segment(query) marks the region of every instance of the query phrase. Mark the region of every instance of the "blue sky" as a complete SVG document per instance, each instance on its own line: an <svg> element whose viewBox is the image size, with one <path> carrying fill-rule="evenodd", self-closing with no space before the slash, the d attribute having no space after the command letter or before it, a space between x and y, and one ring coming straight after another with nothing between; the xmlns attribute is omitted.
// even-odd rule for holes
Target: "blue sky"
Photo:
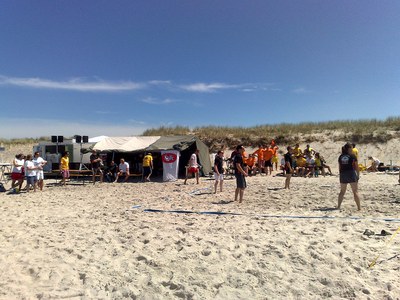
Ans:
<svg viewBox="0 0 400 300"><path fill-rule="evenodd" d="M390 116L398 116L400 111L400 1L287 1L283 0L271 1L206 1L75 1L34 1L2 0L0 12L0 137L5 138L56 135L138 135L148 128L180 125L192 127L205 125L250 126L267 124L371 118L384 119Z"/></svg>

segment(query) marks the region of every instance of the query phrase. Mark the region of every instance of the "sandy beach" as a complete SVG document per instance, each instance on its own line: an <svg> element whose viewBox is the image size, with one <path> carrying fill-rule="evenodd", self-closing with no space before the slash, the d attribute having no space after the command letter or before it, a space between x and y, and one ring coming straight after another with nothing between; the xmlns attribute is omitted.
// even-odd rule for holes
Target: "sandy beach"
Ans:
<svg viewBox="0 0 400 300"><path fill-rule="evenodd" d="M292 178L292 190L282 190L284 177L258 176L248 178L248 186L243 204L233 203L234 179L226 179L223 193L211 194L212 179L203 178L198 186L193 179L183 186L183 180L171 183L152 182L148 183L84 184L72 181L66 187L56 186L54 180L46 180L45 191L12 195L0 194L1 223L0 228L0 261L2 268L0 279L0 299L277 299L399 299L400 234L388 244L390 237L378 235L383 229L393 234L400 225L398 176L382 173L366 173L361 176L359 187L362 198L362 212L357 212L350 190L346 195L341 210L334 210L339 189L338 177ZM196 213L146 212L146 209L170 211L188 211ZM377 263L371 270L367 266L379 255ZM376 235L368 236L363 234L366 229L374 231ZM198 212L215 212L202 215Z"/></svg>

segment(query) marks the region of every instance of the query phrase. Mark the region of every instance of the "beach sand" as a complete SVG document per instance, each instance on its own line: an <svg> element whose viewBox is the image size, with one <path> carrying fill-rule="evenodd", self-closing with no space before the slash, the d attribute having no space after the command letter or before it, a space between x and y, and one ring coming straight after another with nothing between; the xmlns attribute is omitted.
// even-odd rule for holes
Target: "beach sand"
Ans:
<svg viewBox="0 0 400 300"><path fill-rule="evenodd" d="M400 299L400 233L389 244L390 236L364 235L366 228L380 234L383 229L393 234L400 225L400 187L397 174L362 174L359 185L362 202L362 211L358 213L349 188L341 210L335 210L339 188L338 176L311 178L292 178L291 190L283 190L284 178L267 176L249 177L243 204L232 202L235 185L234 179L226 179L223 193L211 194L212 180L203 178L198 186L193 179L183 186L183 180L169 183L153 182L148 183L84 184L72 181L66 187L56 186L53 180L46 180L45 191L12 195L0 194L0 263L2 270L0 277L0 299L278 299ZM215 214L146 212L145 209L203 212L236 213L232 214ZM371 270L367 266L379 255L377 263Z"/></svg>

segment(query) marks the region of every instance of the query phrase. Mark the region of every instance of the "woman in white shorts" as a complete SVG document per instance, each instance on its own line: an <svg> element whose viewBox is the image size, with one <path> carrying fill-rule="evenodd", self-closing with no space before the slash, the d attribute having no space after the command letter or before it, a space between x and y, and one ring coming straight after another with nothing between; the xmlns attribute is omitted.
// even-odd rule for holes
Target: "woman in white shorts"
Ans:
<svg viewBox="0 0 400 300"><path fill-rule="evenodd" d="M41 192L43 190L44 182L44 177L43 166L48 162L41 157L39 152L35 152L34 155L33 161L34 165L36 168L37 184Z"/></svg>

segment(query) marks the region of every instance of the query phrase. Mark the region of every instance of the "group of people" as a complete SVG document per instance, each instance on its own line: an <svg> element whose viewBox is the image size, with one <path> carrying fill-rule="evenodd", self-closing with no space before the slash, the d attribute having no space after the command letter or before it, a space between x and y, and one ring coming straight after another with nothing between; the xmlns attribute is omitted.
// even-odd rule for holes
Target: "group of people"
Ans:
<svg viewBox="0 0 400 300"><path fill-rule="evenodd" d="M329 175L333 175L330 166L326 162L322 155L316 151L308 145L306 147L303 152L297 143L294 148L291 148L292 166L292 175L303 177L318 177L320 173L325 177L326 173L325 169L327 169ZM285 162L285 158L282 158L280 168L285 176L286 171Z"/></svg>
<svg viewBox="0 0 400 300"><path fill-rule="evenodd" d="M100 182L103 182L105 177L107 182L118 182L119 178L123 178L124 183L128 181L130 174L129 167L130 169L129 163L123 158L121 158L118 167L115 163L113 159L108 166L104 166L103 160L95 150L93 150L90 159L92 172L92 176L93 184L95 184L97 175L101 176L100 177ZM143 171L143 181L150 181L150 177L152 173L153 167L153 158L151 153L146 153L143 159L143 165L142 163Z"/></svg>
<svg viewBox="0 0 400 300"><path fill-rule="evenodd" d="M16 155L12 162L11 179L11 189L16 192L20 191L25 180L26 180L26 185L24 188L28 193L32 188L34 192L38 189L43 190L44 182L44 175L43 168L48 162L41 157L39 152L35 152L33 156L31 154L25 155L21 153ZM107 182L118 182L121 177L124 182L128 181L130 175L129 168L129 163L123 158L120 159L120 164L116 165L114 161L110 161L109 165L105 166L102 159L96 151L92 151L90 158L93 184L96 182L96 176L100 176L100 182L103 182L105 177ZM60 163L61 185L65 185L68 178L70 178L70 172L69 151L62 152ZM153 158L151 153L146 153L143 159L143 181L150 181L150 177L153 169Z"/></svg>
<svg viewBox="0 0 400 300"><path fill-rule="evenodd" d="M281 168L285 177L285 189L290 189L290 181L293 174L300 174L300 176L316 176L320 172L325 176L325 168L328 169L330 175L332 175L332 171L320 154L307 145L303 152L297 143L294 148L288 145L287 151L282 160L281 164ZM272 160L275 154L264 156L265 148L261 147L251 155L247 157L244 145L238 145L231 155L236 181L236 187L234 195L234 201L243 202L243 198L244 192L247 186L246 179L252 171L253 161L252 157L256 155L263 158L256 166L260 169L267 168L266 174L271 174L273 164L277 160ZM358 181L360 176L360 172L358 164L358 150L355 144L346 143L342 148L342 152L338 159L339 169L339 173L341 188L338 197L338 202L337 209L340 209L348 184L350 184L356 204L358 210L361 210L360 198L358 192ZM218 185L222 193L224 168L223 167L224 153L221 149L215 157L214 166L214 176L215 180L214 193L217 193ZM267 149L272 153L271 149L279 150L275 144L272 143ZM195 160L196 152L191 160ZM306 164L303 165L304 159Z"/></svg>
<svg viewBox="0 0 400 300"><path fill-rule="evenodd" d="M33 156L30 153L26 156L21 153L16 155L12 162L11 181L11 189L16 192L19 192L22 188L24 181L26 181L26 185L25 189L29 192L32 188L35 192L36 189L43 190L44 181L44 175L43 168L47 162L41 157L39 152L35 152Z"/></svg>
<svg viewBox="0 0 400 300"><path fill-rule="evenodd" d="M256 151L248 156L243 145L238 145L231 155L232 162L236 179L236 185L234 200L241 203L247 185L245 177L258 172L272 175L273 166L277 171L278 153L278 146L273 142L267 147L260 146ZM280 168L286 178L284 188L289 189L292 175L303 176L318 176L319 172L324 176L326 168L331 176L332 172L322 156L308 145L302 152L298 143L294 147L288 146L281 163ZM35 192L38 187L42 191L44 177L43 168L48 162L41 157L39 152L35 152L33 156L29 155L17 154L13 160L11 177L12 181L11 188L20 191L25 180L27 193L32 188ZM338 198L337 208L340 209L348 184L350 184L358 210L361 210L360 198L358 194L358 182L360 175L358 160L358 150L355 144L346 143L342 148L342 152L338 159L341 189ZM108 166L104 166L102 159L96 151L92 151L90 159L94 184L96 180L96 176L100 174L100 181L103 182L104 176L108 182L118 182L119 178L129 179L129 164L122 157L118 166L112 160ZM223 192L224 168L224 150L219 150L216 155L213 168L215 181L214 194L218 189ZM196 149L189 159L184 185L191 174L195 176L197 184L199 184L199 174L201 166L198 160L199 150ZM143 181L150 181L153 167L152 153L146 153L143 159ZM65 185L66 179L70 177L69 168L69 154L67 150L62 155L60 162L60 171L62 175L61 184ZM375 158L369 157L375 167L380 164Z"/></svg>

